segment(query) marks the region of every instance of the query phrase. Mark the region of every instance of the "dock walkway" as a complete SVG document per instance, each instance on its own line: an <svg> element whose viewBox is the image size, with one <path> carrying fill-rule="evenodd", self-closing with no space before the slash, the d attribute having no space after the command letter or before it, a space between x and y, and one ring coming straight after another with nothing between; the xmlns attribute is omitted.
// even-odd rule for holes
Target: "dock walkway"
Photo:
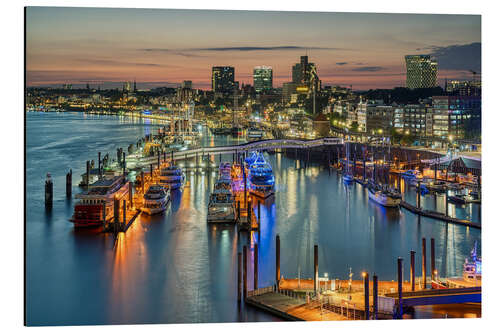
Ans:
<svg viewBox="0 0 500 333"><path fill-rule="evenodd" d="M249 296L246 298L245 303L271 313L286 320L295 321L319 321L348 320L348 317L333 311L332 309L328 310L327 307L323 307L321 303L317 301L307 302L304 298L295 296L291 292L287 294L286 292L282 293L274 291L272 287L258 289L255 295L251 292L249 292Z"/></svg>
<svg viewBox="0 0 500 333"><path fill-rule="evenodd" d="M451 217L444 214L419 208L407 202L402 200L400 205L411 212L422 216L440 220L445 222L452 223L460 225L472 227L477 229L481 229L481 224L461 219Z"/></svg>

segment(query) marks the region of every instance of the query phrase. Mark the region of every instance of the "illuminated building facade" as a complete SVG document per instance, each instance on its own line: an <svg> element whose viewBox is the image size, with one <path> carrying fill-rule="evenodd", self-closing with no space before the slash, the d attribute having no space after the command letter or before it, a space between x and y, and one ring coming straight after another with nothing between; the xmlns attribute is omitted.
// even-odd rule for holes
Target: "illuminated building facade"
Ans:
<svg viewBox="0 0 500 333"><path fill-rule="evenodd" d="M471 137L480 135L481 131L481 98L476 96L436 96L432 98L433 116L433 136L437 137L446 138L451 137L457 139Z"/></svg>
<svg viewBox="0 0 500 333"><path fill-rule="evenodd" d="M235 86L234 73L234 67L228 66L217 66L212 68L212 90L216 93L224 94L228 95L233 93Z"/></svg>
<svg viewBox="0 0 500 333"><path fill-rule="evenodd" d="M271 67L267 66L256 66L253 71L253 76L254 88L257 93L268 92L273 89L273 71Z"/></svg>
<svg viewBox="0 0 500 333"><path fill-rule="evenodd" d="M405 58L407 74L406 77L406 87L411 89L424 88L431 88L437 86L437 62L431 59L431 55L406 55Z"/></svg>

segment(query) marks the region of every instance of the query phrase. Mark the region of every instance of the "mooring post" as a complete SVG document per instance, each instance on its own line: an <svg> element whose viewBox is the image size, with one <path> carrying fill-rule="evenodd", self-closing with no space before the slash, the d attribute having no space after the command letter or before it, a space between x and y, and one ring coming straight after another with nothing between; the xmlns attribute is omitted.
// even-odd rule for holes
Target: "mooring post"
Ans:
<svg viewBox="0 0 500 333"><path fill-rule="evenodd" d="M435 267L435 239L433 238L431 238L431 280L435 280L436 278L435 272L436 268Z"/></svg>
<svg viewBox="0 0 500 333"><path fill-rule="evenodd" d="M314 245L314 291L317 296L318 290L318 268L318 245Z"/></svg>
<svg viewBox="0 0 500 333"><path fill-rule="evenodd" d="M258 225L260 228L261 216L261 206L259 201L257 202L258 218Z"/></svg>
<svg viewBox="0 0 500 333"><path fill-rule="evenodd" d="M279 290L280 272L280 239L279 235L276 235L276 259L275 257L276 263L275 262L276 270L276 290L280 291Z"/></svg>
<svg viewBox="0 0 500 333"><path fill-rule="evenodd" d="M66 196L67 198L71 198L72 192L72 171L71 168L68 174L67 172L66 179Z"/></svg>
<svg viewBox="0 0 500 333"><path fill-rule="evenodd" d="M100 179L102 175L101 169L102 171L101 166L101 152L98 152L98 174Z"/></svg>
<svg viewBox="0 0 500 333"><path fill-rule="evenodd" d="M426 239L424 238L422 238L422 277L423 289L426 289L426 249Z"/></svg>
<svg viewBox="0 0 500 333"><path fill-rule="evenodd" d="M47 210L51 210L52 209L53 201L53 183L50 174L48 173L46 178L45 185L45 206Z"/></svg>
<svg viewBox="0 0 500 333"><path fill-rule="evenodd" d="M119 222L119 201L118 199L114 199L114 228L116 233L116 227Z"/></svg>
<svg viewBox="0 0 500 333"><path fill-rule="evenodd" d="M242 289L241 282L242 282L241 279L242 257L241 252L238 252L238 262L237 277L238 295L238 304L241 300L241 287Z"/></svg>
<svg viewBox="0 0 500 333"><path fill-rule="evenodd" d="M129 201L130 205L128 206L133 207L133 186L132 182L129 182Z"/></svg>
<svg viewBox="0 0 500 333"><path fill-rule="evenodd" d="M124 231L125 225L126 227L127 219L126 221L127 207L127 201L125 200L123 200L123 222L122 224L121 231Z"/></svg>
<svg viewBox="0 0 500 333"><path fill-rule="evenodd" d="M365 316L365 320L369 320L370 319L369 302L369 275L367 272L363 272L364 282L364 306Z"/></svg>
<svg viewBox="0 0 500 333"><path fill-rule="evenodd" d="M245 246L243 246L243 298L246 299L247 297L247 247Z"/></svg>
<svg viewBox="0 0 500 333"><path fill-rule="evenodd" d="M372 294L373 302L373 313L372 318L375 320L377 320L378 312L378 276L374 274L373 277L373 296Z"/></svg>
<svg viewBox="0 0 500 333"><path fill-rule="evenodd" d="M243 174L244 190L244 206L245 208L248 204L247 199L247 181L245 168L243 168Z"/></svg>
<svg viewBox="0 0 500 333"><path fill-rule="evenodd" d="M366 160L364 156L363 159L363 181L366 181Z"/></svg>
<svg viewBox="0 0 500 333"><path fill-rule="evenodd" d="M446 189L445 192L445 216L448 217L448 189Z"/></svg>
<svg viewBox="0 0 500 333"><path fill-rule="evenodd" d="M411 250L410 253L410 277L411 291L415 291L415 251Z"/></svg>
<svg viewBox="0 0 500 333"><path fill-rule="evenodd" d="M125 178L126 174L126 165L125 152L123 152L123 175Z"/></svg>
<svg viewBox="0 0 500 333"><path fill-rule="evenodd" d="M141 182L142 190L142 194L145 194L145 180L144 171L141 170Z"/></svg>
<svg viewBox="0 0 500 333"><path fill-rule="evenodd" d="M86 187L87 191L89 190L90 182L90 161L87 160L86 163Z"/></svg>
<svg viewBox="0 0 500 333"><path fill-rule="evenodd" d="M258 265L259 259L258 250L259 248L258 243L255 243L254 246L254 290L257 290L258 288Z"/></svg>
<svg viewBox="0 0 500 333"><path fill-rule="evenodd" d="M158 169L160 169L160 151L158 151L157 157L157 161Z"/></svg>
<svg viewBox="0 0 500 333"><path fill-rule="evenodd" d="M151 182L153 179L153 164L150 164L150 172Z"/></svg>
<svg viewBox="0 0 500 333"><path fill-rule="evenodd" d="M237 202L237 218L239 222L240 219L240 209L241 207L239 199Z"/></svg>
<svg viewBox="0 0 500 333"><path fill-rule="evenodd" d="M422 182L418 181L417 186L417 208L420 209L421 191L421 183Z"/></svg>
<svg viewBox="0 0 500 333"><path fill-rule="evenodd" d="M398 319L402 319L403 312L402 301L402 288L403 278L402 265L403 259L399 257L397 261L398 265L398 315Z"/></svg>

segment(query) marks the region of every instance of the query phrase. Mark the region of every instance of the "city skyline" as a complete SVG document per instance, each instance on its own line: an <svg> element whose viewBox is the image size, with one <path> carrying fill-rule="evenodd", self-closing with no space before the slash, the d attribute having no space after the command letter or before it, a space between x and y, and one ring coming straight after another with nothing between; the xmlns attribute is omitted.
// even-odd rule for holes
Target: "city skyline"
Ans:
<svg viewBox="0 0 500 333"><path fill-rule="evenodd" d="M301 55L307 54L311 62L316 63L318 75L324 85L352 85L355 90L405 86L406 74L404 56L408 54L430 54L438 60L438 83L442 86L445 78L471 79L470 70L481 72L481 17L476 15L446 15L298 12L214 11L187 10L31 7L27 9L27 68L27 86L59 85L64 83L83 84L100 84L104 87L110 82L137 81L139 88L179 84L184 80L192 80L194 88L211 90L211 71L213 66L231 66L235 68L235 80L245 84L253 84L253 67L261 65L272 66L274 87L281 87L283 83L292 81L291 69Z"/></svg>

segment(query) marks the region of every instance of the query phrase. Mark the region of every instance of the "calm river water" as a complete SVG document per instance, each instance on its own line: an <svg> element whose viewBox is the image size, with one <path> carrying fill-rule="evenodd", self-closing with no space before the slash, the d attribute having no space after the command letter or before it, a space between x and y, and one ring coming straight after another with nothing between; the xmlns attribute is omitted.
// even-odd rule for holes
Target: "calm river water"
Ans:
<svg viewBox="0 0 500 333"><path fill-rule="evenodd" d="M286 277L297 277L299 269L301 277L313 277L313 244L319 244L319 275L347 279L350 266L357 280L362 270L377 274L379 279L394 280L397 276L396 257L404 257L405 280L409 278L409 251L414 250L420 255L421 237L436 238L436 263L440 276L461 275L463 262L476 240L480 250L481 238L480 231L416 216L404 210L387 210L369 201L366 191L359 185L345 186L337 174L314 164L305 169L298 162L278 154L268 156L275 172L277 193L263 208L261 234L239 234L234 227L207 226L206 219L208 198L215 179L211 174L188 174L183 191L175 195L166 214L152 218L141 216L113 248L113 237L93 230L75 231L68 220L71 216L74 202L65 198L65 174L72 167L74 192L85 168L85 160L97 159L97 150L114 156L117 147L125 147L162 125L149 120L67 113L27 113L26 184L26 307L28 325L67 325L265 321L280 320L261 312L236 305L236 258L243 245L259 242L259 286L270 286L274 280L275 234L281 237L281 273ZM44 206L44 179L48 171L54 179L54 206L51 214L46 214ZM480 220L477 207L454 208L450 204L450 212L460 217L471 217L475 221ZM231 138L210 136L205 130L204 145L232 144L238 141ZM424 206L444 210L444 198L428 196L423 199ZM408 201L415 200L414 190L404 193ZM416 265L421 268L420 258L417 254ZM248 286L254 286L251 278Z"/></svg>

